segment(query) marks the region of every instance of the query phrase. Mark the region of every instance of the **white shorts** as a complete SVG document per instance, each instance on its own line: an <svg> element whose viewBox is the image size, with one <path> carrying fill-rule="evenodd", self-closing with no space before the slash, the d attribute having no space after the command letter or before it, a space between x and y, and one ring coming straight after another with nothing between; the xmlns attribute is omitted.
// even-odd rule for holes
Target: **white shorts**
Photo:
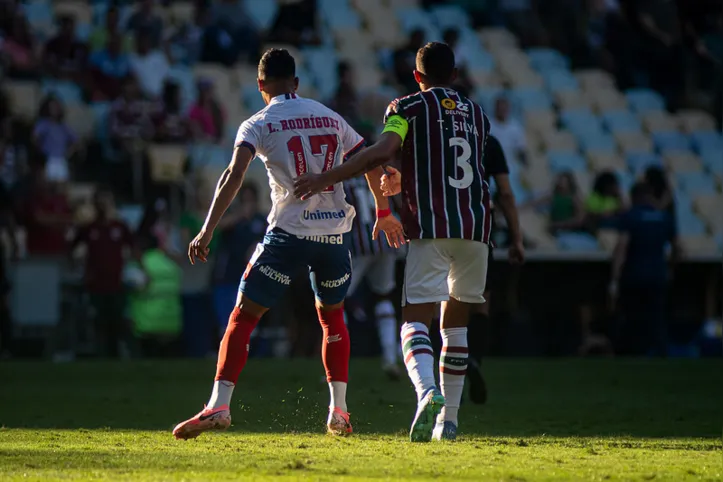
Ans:
<svg viewBox="0 0 723 482"><path fill-rule="evenodd" d="M347 296L353 295L361 283L363 279L367 279L370 290L375 294L382 296L387 295L395 289L396 285L396 272L395 268L396 262L396 254L393 252L383 252L375 255L360 256L352 258L352 277L347 294Z"/></svg>
<svg viewBox="0 0 723 482"><path fill-rule="evenodd" d="M410 242L404 277L404 288L402 304L412 304L433 303L448 301L450 297L465 303L485 303L484 294L487 273L489 245L480 242L461 239L415 239Z"/></svg>

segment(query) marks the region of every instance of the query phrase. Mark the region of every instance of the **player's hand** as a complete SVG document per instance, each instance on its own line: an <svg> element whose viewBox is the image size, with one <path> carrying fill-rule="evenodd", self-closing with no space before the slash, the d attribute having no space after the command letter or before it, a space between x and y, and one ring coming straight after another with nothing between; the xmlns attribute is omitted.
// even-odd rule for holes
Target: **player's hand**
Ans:
<svg viewBox="0 0 723 482"><path fill-rule="evenodd" d="M188 257L192 265L196 264L194 260L198 259L205 263L210 249L208 248L213 236L213 232L208 232L203 230L189 243L188 252Z"/></svg>
<svg viewBox="0 0 723 482"><path fill-rule="evenodd" d="M514 265L520 265L524 263L525 259L525 253L523 243L520 241L511 244L508 250L508 258L510 263Z"/></svg>
<svg viewBox="0 0 723 482"><path fill-rule="evenodd" d="M393 215L377 218L374 226L372 236L373 240L377 239L381 230L385 233L389 246L396 248L398 248L407 243L406 240L401 222Z"/></svg>
<svg viewBox="0 0 723 482"><path fill-rule="evenodd" d="M294 196L299 199L305 200L312 196L321 192L329 186L329 184L325 179L324 174L306 173L295 179L294 184Z"/></svg>
<svg viewBox="0 0 723 482"><path fill-rule="evenodd" d="M401 191L401 173L393 167L388 166L384 168L386 173L382 176L381 181L381 186L382 192L384 196L389 197L399 194Z"/></svg>

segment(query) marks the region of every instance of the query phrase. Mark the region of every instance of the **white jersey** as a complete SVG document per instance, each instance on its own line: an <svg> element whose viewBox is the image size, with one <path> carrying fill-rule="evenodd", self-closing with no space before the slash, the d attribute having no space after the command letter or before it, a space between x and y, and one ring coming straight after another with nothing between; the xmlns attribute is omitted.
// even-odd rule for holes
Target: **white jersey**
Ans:
<svg viewBox="0 0 723 482"><path fill-rule="evenodd" d="M241 124L236 137L235 146L246 146L264 162L268 174L271 191L272 208L268 218L269 229L278 227L292 234L302 236L346 233L351 230L355 210L346 200L342 184L331 186L325 191L304 201L296 199L293 194L293 180L306 172L320 173L340 164L344 158L359 150L364 144L364 139L348 125L340 115L318 102L290 93L271 98L269 105Z"/></svg>

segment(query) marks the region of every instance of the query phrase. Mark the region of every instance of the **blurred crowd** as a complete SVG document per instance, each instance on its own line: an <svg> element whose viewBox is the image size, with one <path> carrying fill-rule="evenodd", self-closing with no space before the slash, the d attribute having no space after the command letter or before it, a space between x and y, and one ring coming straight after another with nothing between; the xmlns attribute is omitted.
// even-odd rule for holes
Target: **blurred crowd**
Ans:
<svg viewBox="0 0 723 482"><path fill-rule="evenodd" d="M311 0L281 0L267 29L250 20L246 1L228 0L182 2L191 11L174 17L178 2L136 1L90 2L94 9L59 8L66 2L54 2L57 16L42 23L43 1L0 0L0 209L4 231L2 259L40 259L61 264L65 282L73 286L72 272L80 276L77 293L65 296L63 317L89 321L83 328L65 326L67 340L96 339L87 352L108 355L206 355L227 318L235 298L239 278L256 243L264 235L267 200L263 173L244 187L213 242L211 263L191 268L185 259L185 247L201 226L213 192L214 175L186 160L195 146L228 148L241 116L215 75L182 78L175 74L178 66L212 65L253 71L263 47L279 43L299 49L325 43L318 2ZM671 109L695 104L714 111L720 124L723 47L723 12L719 3L657 0L468 0L426 1L422 5L462 5L477 27L504 25L518 36L523 47L548 46L567 54L575 67L602 67L613 73L620 89L645 84L661 92ZM620 216L629 206L627 191L613 172L599 172L588 189L572 171L559 173L549 191L525 202L520 208L544 210L552 233L578 234L617 228ZM393 96L418 90L411 75L416 51L426 40L423 30L412 30L406 43L383 53L384 83L370 98L358 85L365 72L346 60L336 64L334 87L324 101L372 141L385 105ZM512 116L508 99L499 97L490 113L493 134L498 138L508 159L526 163L526 128ZM279 341L268 353L312 353L313 335L303 340L305 309L314 317L310 302L298 309L289 308L300 321L268 323L268 338L292 340L290 346ZM459 89L471 94L476 84L465 64L472 55L456 28L443 31L444 40L454 47L460 68ZM656 208L674 213L672 191L663 170L650 168L644 176L654 195ZM0 310L2 354L11 354L14 334L7 296ZM74 341L58 341L69 357L82 350ZM312 295L301 286L292 296ZM496 241L504 246L504 228Z"/></svg>

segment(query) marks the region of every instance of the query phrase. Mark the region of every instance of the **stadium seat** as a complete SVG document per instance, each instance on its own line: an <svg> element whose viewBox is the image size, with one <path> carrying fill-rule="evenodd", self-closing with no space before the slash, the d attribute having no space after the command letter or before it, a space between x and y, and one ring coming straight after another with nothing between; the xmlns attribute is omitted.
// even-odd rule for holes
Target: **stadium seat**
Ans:
<svg viewBox="0 0 723 482"><path fill-rule="evenodd" d="M28 81L10 81L4 80L1 88L4 90L11 107L11 112L21 118L30 121L36 118L40 101L40 90L37 83Z"/></svg>
<svg viewBox="0 0 723 482"><path fill-rule="evenodd" d="M521 111L524 112L532 110L541 111L549 111L552 107L552 102L550 97L544 90L531 88L518 88L510 92L510 97L515 107Z"/></svg>
<svg viewBox="0 0 723 482"><path fill-rule="evenodd" d="M626 163L629 169L633 174L638 175L642 174L647 168L653 166L662 167L663 165L661 158L655 154L651 153L630 152L626 156Z"/></svg>
<svg viewBox="0 0 723 482"><path fill-rule="evenodd" d="M619 236L618 231L610 229L604 229L597 232L598 243L600 248L609 253L612 252L617 244L618 238Z"/></svg>
<svg viewBox="0 0 723 482"><path fill-rule="evenodd" d="M551 110L536 110L532 111L528 111L524 113L524 123L527 130L540 134L544 134L556 130L556 114Z"/></svg>
<svg viewBox="0 0 723 482"><path fill-rule="evenodd" d="M641 115L642 123L646 131L651 133L658 132L672 132L678 130L678 124L675 118L666 112L649 112Z"/></svg>
<svg viewBox="0 0 723 482"><path fill-rule="evenodd" d="M699 110L690 109L688 110L679 110L676 116L679 123L679 127L683 132L690 133L697 131L707 131L715 129L715 119L707 112Z"/></svg>
<svg viewBox="0 0 723 482"><path fill-rule="evenodd" d="M438 5L431 8L430 12L437 26L443 31L446 29L451 28L461 29L470 26L470 19L466 11L457 5Z"/></svg>
<svg viewBox="0 0 723 482"><path fill-rule="evenodd" d="M277 0L266 0L262 1L254 0L244 0L245 9L250 18L251 18L260 30L268 30L272 25L277 13L278 7Z"/></svg>
<svg viewBox="0 0 723 482"><path fill-rule="evenodd" d="M597 172L609 170L620 171L628 169L623 157L614 152L590 151L586 153L589 163L593 170Z"/></svg>
<svg viewBox="0 0 723 482"><path fill-rule="evenodd" d="M574 134L593 132L595 133L602 132L602 126L598 118L588 109L576 109L574 110L566 110L560 112L560 122L563 127L569 130Z"/></svg>
<svg viewBox="0 0 723 482"><path fill-rule="evenodd" d="M718 150L721 154L722 159L723 157L723 135L719 132L712 130L707 130L705 131L695 131L690 134L691 143L693 147L698 153L706 150Z"/></svg>
<svg viewBox="0 0 723 482"><path fill-rule="evenodd" d="M335 50L322 47L307 48L302 50L306 60L305 64L309 71L320 96L324 99L331 97L336 90L338 81L337 72L338 58Z"/></svg>
<svg viewBox="0 0 723 482"><path fill-rule="evenodd" d="M553 173L558 173L568 171L584 171L587 167L585 159L580 155L575 153L554 151L548 151L547 155L550 168Z"/></svg>
<svg viewBox="0 0 723 482"><path fill-rule="evenodd" d="M685 253L702 256L715 256L720 253L720 247L715 238L707 235L690 235L681 237L681 247Z"/></svg>
<svg viewBox="0 0 723 482"><path fill-rule="evenodd" d="M710 173L715 174L719 176L723 175L723 152L719 149L706 149L700 152L700 157L702 162L704 166Z"/></svg>
<svg viewBox="0 0 723 482"><path fill-rule="evenodd" d="M578 144L575 138L570 132L562 131L555 131L550 133L542 139L544 148L550 151L573 153L578 153Z"/></svg>
<svg viewBox="0 0 723 482"><path fill-rule="evenodd" d="M159 183L170 183L175 184L183 182L184 178L184 169L186 158L186 146L182 145L162 145L154 144L149 147L147 151L150 163L150 171L153 181Z"/></svg>
<svg viewBox="0 0 723 482"><path fill-rule="evenodd" d="M542 73L552 70L569 70L569 60L562 54L556 50L545 48L531 48L527 50L531 66Z"/></svg>
<svg viewBox="0 0 723 482"><path fill-rule="evenodd" d="M624 170L622 170L615 173L619 183L622 192L624 197L626 198L636 181L635 176Z"/></svg>
<svg viewBox="0 0 723 482"><path fill-rule="evenodd" d="M516 66L525 67L532 69L529 63L529 57L520 49L516 47L506 47L490 51L501 68L507 68Z"/></svg>
<svg viewBox="0 0 723 482"><path fill-rule="evenodd" d="M615 139L620 150L624 153L634 152L639 153L649 153L653 152L653 143L651 138L641 132L631 131L633 132L616 132L613 136Z"/></svg>
<svg viewBox="0 0 723 482"><path fill-rule="evenodd" d="M678 230L680 235L684 237L691 236L700 236L706 234L706 227L704 222L692 212L686 212L682 212L683 216L678 216Z"/></svg>
<svg viewBox="0 0 723 482"><path fill-rule="evenodd" d="M654 132L652 135L653 142L656 149L660 152L668 150L686 150L690 148L690 141L684 134L677 132Z"/></svg>
<svg viewBox="0 0 723 482"><path fill-rule="evenodd" d="M484 28L479 30L478 33L480 39L483 43L485 47L491 51L495 51L510 48L516 48L518 45L518 38L508 30L500 27L493 27L491 28Z"/></svg>
<svg viewBox="0 0 723 482"><path fill-rule="evenodd" d="M53 3L54 13L56 18L62 16L71 16L76 20L76 24L90 24L92 20L92 11L90 6L87 2L77 1L57 1Z"/></svg>
<svg viewBox="0 0 723 482"><path fill-rule="evenodd" d="M616 144L614 138L608 134L602 131L589 131L581 133L577 136L582 149L587 152L595 152L616 153Z"/></svg>
<svg viewBox="0 0 723 482"><path fill-rule="evenodd" d="M475 101L479 104L488 112L494 112L494 105L498 97L506 93L504 89L497 87L478 87L474 92L472 96Z"/></svg>
<svg viewBox="0 0 723 482"><path fill-rule="evenodd" d="M557 240L548 233L548 221L545 217L531 210L522 210L519 214L520 222L525 240L532 244L535 248L547 250L557 250Z"/></svg>
<svg viewBox="0 0 723 482"><path fill-rule="evenodd" d="M50 36L55 26L54 23L53 9L45 2L21 2L20 5L30 26L32 31L37 35L46 38Z"/></svg>
<svg viewBox="0 0 723 482"><path fill-rule="evenodd" d="M710 193L696 196L692 204L696 212L700 214L701 218L715 231L719 231L723 230L723 209L720 208L723 206L723 196L719 193Z"/></svg>
<svg viewBox="0 0 723 482"><path fill-rule="evenodd" d="M177 1L171 2L168 8L169 10L169 16L172 22L176 25L181 25L185 23L190 23L193 21L194 13L194 6L192 2L188 1ZM252 16L254 23L258 24L256 19Z"/></svg>
<svg viewBox="0 0 723 482"><path fill-rule="evenodd" d="M544 71L540 73L548 89L552 92L575 90L579 89L579 85L577 80L568 70L553 70L549 71Z"/></svg>
<svg viewBox="0 0 723 482"><path fill-rule="evenodd" d="M665 111L665 101L658 93L652 90L640 88L638 89L628 89L625 93L631 108L634 112L643 113L654 111Z"/></svg>
<svg viewBox="0 0 723 482"><path fill-rule="evenodd" d="M693 172L700 171L702 166L699 159L694 154L689 151L679 151L676 150L672 151L667 151L663 153L663 162L668 171L681 173L682 172Z"/></svg>
<svg viewBox="0 0 723 482"><path fill-rule="evenodd" d="M109 137L109 121L108 116L110 109L110 102L98 102L96 103L92 103L89 107L93 117L93 123L95 126L95 137L101 141L106 141Z"/></svg>
<svg viewBox="0 0 723 482"><path fill-rule="evenodd" d="M610 111L616 111L627 110L629 106L627 98L623 94L618 91L613 89L602 88L595 90L585 91L585 95L591 99L590 102L594 110L599 113L604 113Z"/></svg>
<svg viewBox="0 0 723 482"><path fill-rule="evenodd" d="M553 175L550 170L547 161L544 157L539 160L535 160L533 164L527 169L521 172L520 177L521 182L527 187L528 191L537 195L542 195L549 192L552 188L553 184Z"/></svg>
<svg viewBox="0 0 723 482"><path fill-rule="evenodd" d="M555 103L561 111L570 110L579 110L584 109L588 110L592 107L591 99L586 96L584 92L577 90L564 90L555 92L554 96L555 98Z"/></svg>
<svg viewBox="0 0 723 482"><path fill-rule="evenodd" d="M608 72L598 69L577 70L574 74L578 80L582 89L586 91L607 90L611 90L615 89L615 80Z"/></svg>
<svg viewBox="0 0 723 482"><path fill-rule="evenodd" d="M572 232L566 233L564 232L557 235L558 247L564 251L596 251L600 249L598 241L594 236L586 233L576 233Z"/></svg>
<svg viewBox="0 0 723 482"><path fill-rule="evenodd" d="M90 108L84 104L73 104L65 107L65 122L78 137L83 140L91 138L96 133L95 119Z"/></svg>
<svg viewBox="0 0 723 482"><path fill-rule="evenodd" d="M65 81L46 79L42 81L41 88L42 96L53 95L60 99L61 102L66 105L78 104L83 102L83 94L81 88L76 83L69 81Z"/></svg>
<svg viewBox="0 0 723 482"><path fill-rule="evenodd" d="M677 185L679 188L693 196L693 195L712 194L716 193L718 188L717 183L714 178L704 171L695 171L691 172L679 172L675 174L677 181ZM720 208L723 209L723 203Z"/></svg>
<svg viewBox="0 0 723 482"><path fill-rule="evenodd" d="M627 110L621 111L607 111L602 114L602 122L606 129L612 133L621 132L639 132L642 130L642 126L637 117Z"/></svg>

